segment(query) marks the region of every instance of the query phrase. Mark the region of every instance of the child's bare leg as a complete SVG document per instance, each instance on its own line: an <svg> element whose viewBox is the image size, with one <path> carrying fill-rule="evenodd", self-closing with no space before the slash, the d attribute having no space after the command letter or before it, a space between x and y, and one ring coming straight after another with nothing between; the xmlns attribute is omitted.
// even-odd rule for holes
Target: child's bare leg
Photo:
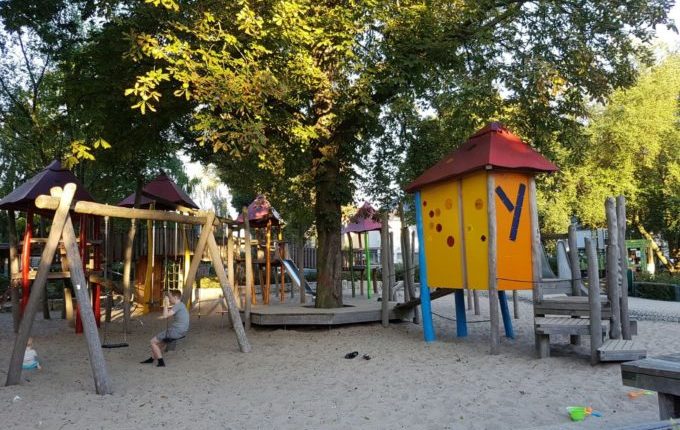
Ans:
<svg viewBox="0 0 680 430"><path fill-rule="evenodd" d="M162 358L161 346L162 342L160 341L155 337L154 336L151 340L151 350L152 356L154 359L158 359Z"/></svg>

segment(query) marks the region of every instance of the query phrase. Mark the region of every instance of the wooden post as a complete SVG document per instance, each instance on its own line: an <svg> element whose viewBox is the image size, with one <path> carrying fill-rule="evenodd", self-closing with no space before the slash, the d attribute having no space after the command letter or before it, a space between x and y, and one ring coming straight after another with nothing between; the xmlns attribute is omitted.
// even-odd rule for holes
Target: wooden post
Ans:
<svg viewBox="0 0 680 430"><path fill-rule="evenodd" d="M235 301L233 292L229 284L225 270L221 259L220 252L214 236L211 232L208 237L208 245L214 267L222 289L225 300L226 298L229 313L241 352L247 353L251 351L251 347L245 333L238 308ZM212 224L206 224L205 230L211 230ZM210 215L207 216L210 220Z"/></svg>
<svg viewBox="0 0 680 430"><path fill-rule="evenodd" d="M227 227L227 272L228 280L232 288L236 302L236 304L240 309L240 292L237 281L235 278L234 255L234 240L233 233L229 227Z"/></svg>
<svg viewBox="0 0 680 430"><path fill-rule="evenodd" d="M82 320L83 329L88 347L89 359L93 374L97 394L103 395L112 393L112 385L108 374L95 319L89 299L88 289L83 266L79 253L74 230L70 217L67 217L63 232L63 238L70 265L70 273L71 279L80 310L80 316Z"/></svg>
<svg viewBox="0 0 680 430"><path fill-rule="evenodd" d="M513 305L513 313L514 319L519 319L519 308L518 291L513 289L512 293Z"/></svg>
<svg viewBox="0 0 680 430"><path fill-rule="evenodd" d="M588 286L590 310L591 356L591 364L596 364L599 362L597 349L601 346L602 342L601 312L599 270L597 256L594 243L589 238L585 238L585 243L588 261Z"/></svg>
<svg viewBox="0 0 680 430"><path fill-rule="evenodd" d="M631 335L628 302L628 279L627 275L628 265L627 249L625 241L626 233L626 201L625 196L621 195L616 198L619 250L619 257L620 267L619 272L621 279L621 306L621 324L622 336L624 340L631 340Z"/></svg>
<svg viewBox="0 0 680 430"><path fill-rule="evenodd" d="M360 295L363 296L364 294L364 278L365 264L365 260L363 265L364 269L361 270L360 281ZM361 250L363 248L362 241L362 237L361 233L357 233L359 249Z"/></svg>
<svg viewBox="0 0 680 430"><path fill-rule="evenodd" d="M531 246L532 258L532 301L534 306L542 301L540 282L542 277L541 258L540 226L538 220L537 197L535 178L533 176L529 178L529 200L530 215L532 248ZM541 357L544 355L541 351L541 347L542 343L539 335L535 334L535 346L537 354ZM549 344L548 351L543 351L549 353Z"/></svg>
<svg viewBox="0 0 680 430"><path fill-rule="evenodd" d="M305 243L303 234L300 234L300 240L297 254L297 258L298 276L300 280L299 290L300 296L300 303L305 305L306 301L306 293L304 285L305 281L304 272L304 245Z"/></svg>
<svg viewBox="0 0 680 430"><path fill-rule="evenodd" d="M43 319L47 320L51 319L49 308L49 300L48 296L47 291L43 296ZM41 215L39 225L39 237L43 239L46 235L45 217ZM47 282L45 287L47 290Z"/></svg>
<svg viewBox="0 0 680 430"><path fill-rule="evenodd" d="M351 233L349 232L346 233L349 245L349 253L348 262L350 274L351 285L352 297L356 297L356 292L354 275L353 248Z"/></svg>
<svg viewBox="0 0 680 430"><path fill-rule="evenodd" d="M615 202L613 198L609 197L606 201L606 211L608 234L607 257L607 274L608 294L610 302L611 310L610 339L619 339L621 336L620 291L618 284L618 272L620 268L618 259L619 249Z"/></svg>
<svg viewBox="0 0 680 430"><path fill-rule="evenodd" d="M389 247L388 215L386 211L382 216L381 231L380 229L381 237L381 246L382 250L381 254L382 276L382 291L381 318L383 327L389 327L389 293L390 287L389 282L389 264L388 260L389 256L388 246Z"/></svg>
<svg viewBox="0 0 680 430"><path fill-rule="evenodd" d="M12 307L13 326L13 330L16 334L18 331L21 317L20 304L20 283L17 277L19 273L19 255L17 246L18 244L16 230L16 220L14 210L7 211L8 217L8 231L9 247L10 269L10 291Z"/></svg>
<svg viewBox="0 0 680 430"><path fill-rule="evenodd" d="M33 224L33 215L32 210L29 209L26 215L26 224L23 238L23 242L21 258L22 289L21 302L21 312L23 316L29 298L31 287L31 283L29 278L30 266L31 244Z"/></svg>
<svg viewBox="0 0 680 430"><path fill-rule="evenodd" d="M134 240L136 233L136 219L131 219L130 228L126 237L126 241L124 253L123 282L123 305L124 327L124 331L127 333L129 329L129 323L131 319L131 300L132 296L131 281L131 271L133 248Z"/></svg>
<svg viewBox="0 0 680 430"><path fill-rule="evenodd" d="M395 290L396 280L396 275L394 265L394 256L393 252L394 248L394 234L390 230L388 237L389 240L388 245L388 255L389 279L389 284L390 300L395 300L394 295L396 294ZM388 224L388 230L389 228L389 222Z"/></svg>
<svg viewBox="0 0 680 430"><path fill-rule="evenodd" d="M365 262L367 285L367 298L370 299L371 297L371 287L372 283L371 270L371 262L369 244L369 233L367 230L364 235Z"/></svg>
<svg viewBox="0 0 680 430"><path fill-rule="evenodd" d="M27 343L35 316L42 300L42 296L45 292L44 286L47 280L47 276L68 216L71 203L76 190L75 184L67 184L54 217L51 230L41 256L40 264L33 284L33 288L27 302L15 341L7 376L6 385L18 385L21 380L22 364Z"/></svg>
<svg viewBox="0 0 680 430"><path fill-rule="evenodd" d="M490 339L490 353L493 355L499 354L500 350L499 327L499 302L497 284L497 229L496 220L495 197L494 191L495 187L495 182L493 174L490 170L487 170L487 206L488 228L488 288L490 312L490 324L491 328Z"/></svg>
<svg viewBox="0 0 680 430"><path fill-rule="evenodd" d="M200 264L202 256L205 250L208 238L212 234L212 230L215 217L215 213L209 212L205 218L206 220L195 248L189 271L186 276L183 290L182 299L185 305L188 303L191 298L193 290L193 286L198 268Z"/></svg>
<svg viewBox="0 0 680 430"><path fill-rule="evenodd" d="M251 238L247 207L243 207L244 230L245 252L246 289L244 318L245 322L245 328L250 330L251 324L251 305L252 295L253 275L251 247Z"/></svg>
<svg viewBox="0 0 680 430"><path fill-rule="evenodd" d="M581 273L578 255L576 232L576 226L572 224L568 228L568 235L569 255L571 275L572 296L581 296L580 286L581 284ZM580 336L576 335L570 335L570 343L573 345L580 345Z"/></svg>

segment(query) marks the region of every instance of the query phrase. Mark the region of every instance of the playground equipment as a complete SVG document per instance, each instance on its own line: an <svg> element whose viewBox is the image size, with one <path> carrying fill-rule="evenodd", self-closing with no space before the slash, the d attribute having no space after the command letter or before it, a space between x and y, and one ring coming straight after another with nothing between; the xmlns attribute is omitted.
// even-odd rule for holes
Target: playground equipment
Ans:
<svg viewBox="0 0 680 430"><path fill-rule="evenodd" d="M44 226L44 219L52 218L53 212L36 208L35 201L39 195L48 193L51 187L73 183L77 184L75 199L82 201L93 201L94 199L71 172L63 167L60 161L55 160L43 170L25 182L0 200L0 209L11 211L26 212L26 226L20 250L21 273L11 273L12 281L21 281L21 295L19 303L13 307L16 325L25 311L31 290L37 275L31 263L31 256L36 251L35 246L44 246L47 238L34 237L35 224L33 215L39 215L44 218L40 223ZM88 279L101 271L101 251L102 243L99 232L101 218L82 215L79 219L78 245L83 265ZM75 333L82 333L82 327L80 306L77 306L74 314L71 289L64 285L64 316L70 320L75 316ZM93 281L91 298L97 325L99 327L101 283ZM61 245L59 249L62 263L62 271L51 271L47 277L51 280L66 280L72 277L63 263L66 259L65 249ZM19 288L12 288L13 297L19 297ZM44 316L49 318L45 295ZM15 255L19 254L18 249L12 249ZM17 247L14 242L11 247Z"/></svg>
<svg viewBox="0 0 680 430"><path fill-rule="evenodd" d="M225 298L241 352L249 352L251 348L244 331L240 316L220 255L213 231L215 223L215 214L210 212L201 212L194 216L181 215L176 213L154 210L130 209L80 201L71 206L77 187L71 183L65 186L63 191L56 187L51 190L51 196L42 195L37 198L35 204L38 209L56 211L47 241L43 250L36 276L15 341L8 372L6 385L15 385L21 382L21 364L35 314L44 294L44 287L52 260L61 238L66 249L71 278L82 312L84 330L97 394L108 394L112 392L111 382L107 371L95 320L86 290L87 283L79 250L71 219L70 209L76 214L80 214L135 219L175 222L192 225L203 225L202 232L194 251L194 255L202 255L207 246ZM185 293L193 283L198 265L198 259L194 259L184 284Z"/></svg>
<svg viewBox="0 0 680 430"><path fill-rule="evenodd" d="M558 168L498 123L491 123L477 132L458 149L449 154L406 187L406 192L415 193L416 218L419 242L421 301L424 336L427 343L436 339L432 322L430 288L452 289L455 295L457 330L458 336L467 336L467 330L464 299L464 290L488 290L490 306L491 336L491 354L499 353L499 325L498 310L500 305L507 337L513 336L505 291L531 289L536 293L541 278L540 265L540 243L536 207L534 174L554 171Z"/></svg>
<svg viewBox="0 0 680 430"><path fill-rule="evenodd" d="M248 235L254 233L256 240L256 261L263 301L266 305L270 303L270 296L272 268L281 267L280 277L279 299L282 304L285 300L285 293L284 284L285 270L279 261L286 258L285 244L283 240L283 229L285 224L281 216L272 206L264 195L258 195L247 208L247 223L243 212L236 218L236 227L245 229L247 224ZM247 283L247 288L252 288L251 300L256 304L254 289L254 278L251 277L251 281ZM252 265L246 263L238 257L239 262L252 270ZM272 240L273 235L276 239Z"/></svg>
<svg viewBox="0 0 680 430"><path fill-rule="evenodd" d="M632 336L637 333L637 323L629 319L627 293L628 289L626 272L628 267L627 252L624 239L626 226L625 203L623 196L619 196L615 203L613 197L606 200L606 208L608 225L606 297L600 295L599 265L594 241L589 238L585 239L588 262L588 297L582 296L581 273L576 252L576 238L575 229L572 225L569 230L569 248L572 289L572 294L568 296L544 298L541 287L534 299L534 320L538 355L542 358L550 356L550 335L570 335L572 344L578 344L582 335L590 336L591 360L593 364L604 361L624 361L635 360L646 357L646 350L640 347L632 340Z"/></svg>
<svg viewBox="0 0 680 430"><path fill-rule="evenodd" d="M142 312L147 313L150 309L159 307L163 292L169 290L171 283L179 284L182 277L189 271L191 260L189 243L186 228L181 229L182 241L184 245L181 251L178 246L178 223L174 224L174 239L173 246L169 246L167 221L162 221L162 230L157 232L155 220L147 220L147 247L146 256L138 259L136 263L137 283L140 287L136 292L137 301L142 304ZM122 207L133 207L137 199L139 208L176 211L188 214L194 213L198 206L174 181L161 171L159 175L142 188L138 199L134 192L117 204ZM130 240L127 246L133 246ZM135 233L131 230L133 240ZM160 240L157 236L162 232Z"/></svg>
<svg viewBox="0 0 680 430"><path fill-rule="evenodd" d="M380 231L382 227L377 211L367 202L365 202L350 219L348 224L340 232L347 235L349 246L349 255L347 267L350 272L352 289L352 297L355 297L354 272L357 270L361 272L360 283L360 294L364 296L364 273L367 287L366 294L369 300L371 297L371 289L373 285L373 292L376 293L377 289L375 285L375 272L383 266L380 263L371 258L371 253L369 249L369 233L372 231ZM359 252L355 253L353 245L352 233L356 233L359 247ZM364 248L363 259L361 254L362 242L362 235Z"/></svg>

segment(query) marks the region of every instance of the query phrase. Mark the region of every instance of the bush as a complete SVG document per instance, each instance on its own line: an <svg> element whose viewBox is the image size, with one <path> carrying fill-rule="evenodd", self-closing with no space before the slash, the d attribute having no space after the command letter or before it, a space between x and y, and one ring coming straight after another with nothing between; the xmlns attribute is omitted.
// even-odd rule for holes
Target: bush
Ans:
<svg viewBox="0 0 680 430"><path fill-rule="evenodd" d="M0 295L4 294L5 292L9 287L9 278L8 276L4 274L0 274Z"/></svg>
<svg viewBox="0 0 680 430"><path fill-rule="evenodd" d="M680 301L680 284L676 284L656 282L639 282L635 281L632 286L629 286L629 296L658 300L669 301Z"/></svg>

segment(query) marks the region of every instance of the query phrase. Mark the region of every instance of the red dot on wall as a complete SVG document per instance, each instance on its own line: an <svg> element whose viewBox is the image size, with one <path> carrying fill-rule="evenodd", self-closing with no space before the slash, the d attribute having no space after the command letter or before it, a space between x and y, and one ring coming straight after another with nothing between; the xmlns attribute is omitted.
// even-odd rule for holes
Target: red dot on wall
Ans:
<svg viewBox="0 0 680 430"><path fill-rule="evenodd" d="M429 213L429 215L431 218L434 217L434 211L431 210Z"/></svg>
<svg viewBox="0 0 680 430"><path fill-rule="evenodd" d="M452 236L448 236L447 240L447 244L449 247L453 247L455 243L455 241L453 237Z"/></svg>
<svg viewBox="0 0 680 430"><path fill-rule="evenodd" d="M441 212L439 208L438 207L435 211L436 216L440 216Z"/></svg>
<svg viewBox="0 0 680 430"><path fill-rule="evenodd" d="M486 241L486 236L484 235L481 236L481 241L484 242Z"/></svg>
<svg viewBox="0 0 680 430"><path fill-rule="evenodd" d="M427 201L424 200L422 203L425 208L427 205Z"/></svg>
<svg viewBox="0 0 680 430"><path fill-rule="evenodd" d="M436 227L437 232L441 232L442 230L442 226L441 224L437 224Z"/></svg>

